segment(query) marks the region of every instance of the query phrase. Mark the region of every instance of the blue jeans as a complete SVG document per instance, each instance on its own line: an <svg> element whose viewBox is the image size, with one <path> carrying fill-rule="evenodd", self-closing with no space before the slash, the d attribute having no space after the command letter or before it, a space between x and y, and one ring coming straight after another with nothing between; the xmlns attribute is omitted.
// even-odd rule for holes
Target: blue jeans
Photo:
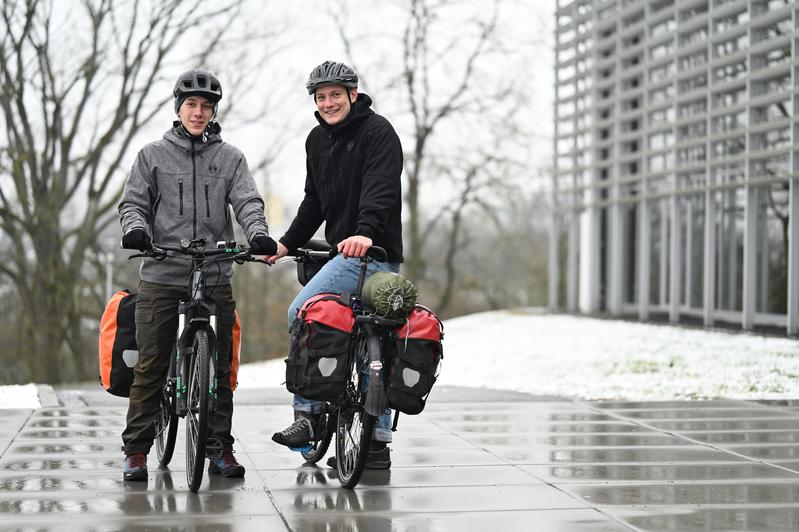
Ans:
<svg viewBox="0 0 799 532"><path fill-rule="evenodd" d="M299 309L306 300L319 293L356 293L358 284L360 269L360 261L355 258L345 258L339 254L322 268L306 285L295 298L288 309L288 323L289 329ZM391 410L387 408L384 414L378 418L373 437L374 441L392 442L391 424L392 426ZM295 394L293 404L295 412L318 414L321 410L321 402L307 399ZM372 274L379 271L399 272L400 263L388 263L372 262L368 265L367 278Z"/></svg>

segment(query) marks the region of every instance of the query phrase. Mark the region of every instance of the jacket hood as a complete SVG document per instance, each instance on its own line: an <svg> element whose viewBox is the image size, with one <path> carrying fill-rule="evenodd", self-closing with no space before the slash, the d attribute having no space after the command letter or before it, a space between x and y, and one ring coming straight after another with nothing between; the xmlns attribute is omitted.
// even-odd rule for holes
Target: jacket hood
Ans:
<svg viewBox="0 0 799 532"><path fill-rule="evenodd" d="M372 100L366 93L359 93L356 101L352 104L352 108L349 114L340 122L332 126L328 125L317 110L314 114L321 127L330 133L335 133L341 131L350 127L354 124L358 123L369 116L375 114L371 108Z"/></svg>

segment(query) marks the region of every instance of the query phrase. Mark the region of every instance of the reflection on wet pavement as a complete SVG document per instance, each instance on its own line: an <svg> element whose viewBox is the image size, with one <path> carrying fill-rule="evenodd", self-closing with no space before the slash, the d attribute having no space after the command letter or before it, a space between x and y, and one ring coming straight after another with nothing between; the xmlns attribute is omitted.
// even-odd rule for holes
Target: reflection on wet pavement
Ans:
<svg viewBox="0 0 799 532"><path fill-rule="evenodd" d="M205 478L198 494L188 492L184 470L183 434L180 430L176 454L168 469L158 468L152 455L148 482L126 483L121 480L120 434L126 412L117 405L0 411L0 426L7 435L0 460L0 530L65 530L122 530L166 529L183 530L414 531L554 530L559 531L677 530L799 530L799 404L794 402L747 402L727 401L638 403L601 402L548 402L431 403L421 416L402 416L392 446L392 470L366 472L356 490L341 489L334 470L323 464L303 464L301 457L271 442L270 433L291 415L288 405L248 404L237 407L234 422L237 458L248 469L244 479Z"/></svg>

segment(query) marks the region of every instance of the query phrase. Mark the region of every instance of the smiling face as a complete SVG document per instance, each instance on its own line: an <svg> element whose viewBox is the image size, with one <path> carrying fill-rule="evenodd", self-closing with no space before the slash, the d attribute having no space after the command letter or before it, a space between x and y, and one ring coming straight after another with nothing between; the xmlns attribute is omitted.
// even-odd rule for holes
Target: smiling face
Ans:
<svg viewBox="0 0 799 532"><path fill-rule="evenodd" d="M349 113L351 109L351 105L350 101L354 101L357 97L357 89L348 89L341 85L331 85L318 88L315 92L315 101L320 115L327 124L332 126L341 122Z"/></svg>
<svg viewBox="0 0 799 532"><path fill-rule="evenodd" d="M191 135L198 136L202 134L213 116L214 110L213 104L205 98L200 96L189 96L183 103L179 109L178 115L181 123Z"/></svg>

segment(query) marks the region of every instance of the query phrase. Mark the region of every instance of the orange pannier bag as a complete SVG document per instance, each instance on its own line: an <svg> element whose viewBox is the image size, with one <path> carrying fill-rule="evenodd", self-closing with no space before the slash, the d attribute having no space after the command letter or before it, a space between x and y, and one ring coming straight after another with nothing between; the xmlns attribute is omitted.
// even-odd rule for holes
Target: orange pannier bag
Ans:
<svg viewBox="0 0 799 532"><path fill-rule="evenodd" d="M120 290L113 295L107 304L100 321L100 330L98 346L99 364L99 381L102 387L111 394L122 397L129 397L135 366L138 360L138 353L136 344L135 309L137 295L127 290ZM232 391L237 388L237 380L240 361L241 325L238 313L236 310L232 334L232 344L230 386Z"/></svg>

